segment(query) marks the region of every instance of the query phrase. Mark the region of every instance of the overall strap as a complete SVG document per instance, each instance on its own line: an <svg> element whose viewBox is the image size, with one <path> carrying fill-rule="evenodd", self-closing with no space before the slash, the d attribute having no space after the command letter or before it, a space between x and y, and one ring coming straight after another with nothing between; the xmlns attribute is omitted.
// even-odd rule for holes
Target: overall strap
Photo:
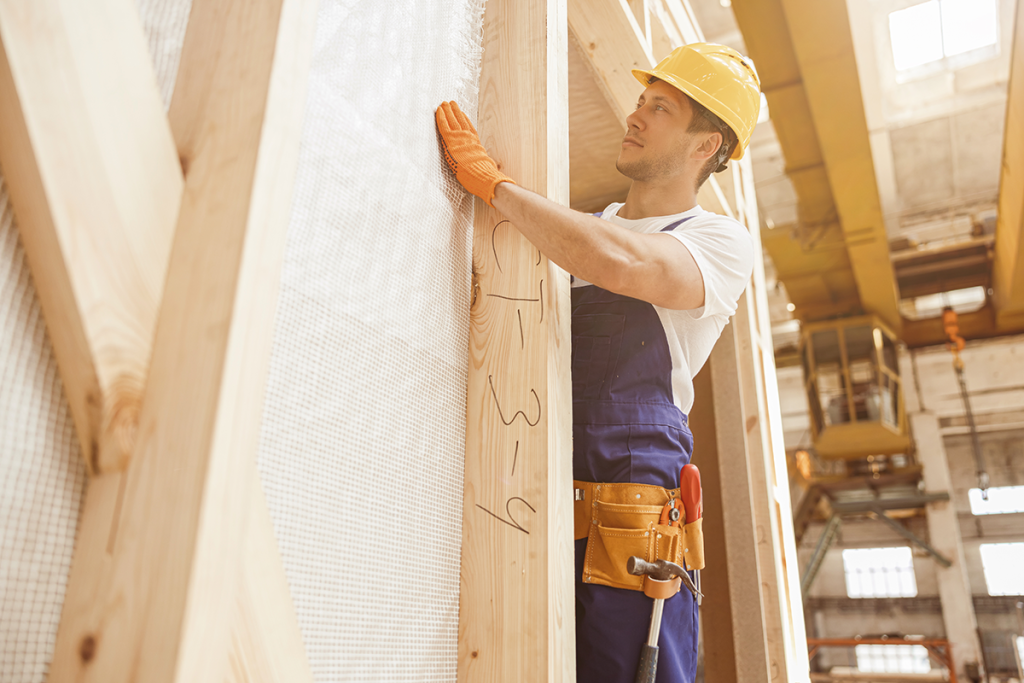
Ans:
<svg viewBox="0 0 1024 683"><path fill-rule="evenodd" d="M671 224L660 230L660 232L667 232L672 230L691 218L694 216L687 216ZM603 214L603 212L592 213L593 216L597 217L601 217ZM575 281L575 277L570 274L570 284Z"/></svg>
<svg viewBox="0 0 1024 683"><path fill-rule="evenodd" d="M661 229L660 232L667 232L672 230L693 217L694 216L687 216Z"/></svg>

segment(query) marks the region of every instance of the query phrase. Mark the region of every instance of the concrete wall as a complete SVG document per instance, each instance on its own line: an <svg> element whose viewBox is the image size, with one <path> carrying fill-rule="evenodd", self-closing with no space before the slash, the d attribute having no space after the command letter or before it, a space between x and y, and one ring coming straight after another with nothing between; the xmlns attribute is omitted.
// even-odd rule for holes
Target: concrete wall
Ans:
<svg viewBox="0 0 1024 683"><path fill-rule="evenodd" d="M937 413L954 485L949 493L957 512L978 625L991 656L995 656L992 639L1004 640L1002 632L1019 630L1020 626L1014 605L1019 598L996 598L988 595L979 548L984 542L1024 542L1024 513L981 516L972 515L967 491L977 486L974 456L949 352L940 346L904 354L902 373L909 386L916 386L924 408ZM945 637L934 560L921 549L913 549L918 595L917 599L855 600L847 598L842 549L908 545L905 540L877 520L846 518L807 596L807 625L809 637L851 637L856 635L909 634ZM993 486L1024 485L1024 335L970 343L963 354L970 399L979 427L983 458ZM789 366L778 371L787 452L812 446L801 368ZM824 527L824 520L813 521L803 538L798 551L801 569L805 568ZM836 651L819 655L814 662L828 666L856 665L853 651ZM930 537L924 517L901 519L912 532L927 541ZM804 491L794 485L793 498L797 502Z"/></svg>

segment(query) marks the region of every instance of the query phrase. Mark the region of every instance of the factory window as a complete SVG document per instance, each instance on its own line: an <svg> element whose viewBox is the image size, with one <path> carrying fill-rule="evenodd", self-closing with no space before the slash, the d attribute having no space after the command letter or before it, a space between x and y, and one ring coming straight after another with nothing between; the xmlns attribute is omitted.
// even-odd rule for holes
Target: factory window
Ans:
<svg viewBox="0 0 1024 683"><path fill-rule="evenodd" d="M1024 595L1024 572L1020 571L1024 564L1024 541L1015 543L997 543L980 545L980 552L989 595Z"/></svg>
<svg viewBox="0 0 1024 683"><path fill-rule="evenodd" d="M917 589L911 550L907 547L893 547L889 548L857 549L844 549L843 554L847 593L850 598L904 597L913 597L917 595Z"/></svg>
<svg viewBox="0 0 1024 683"><path fill-rule="evenodd" d="M931 0L889 14L890 36L895 66L898 72L905 72L947 58L951 58L996 46L998 41L998 0ZM950 63L950 67L966 65Z"/></svg>
<svg viewBox="0 0 1024 683"><path fill-rule="evenodd" d="M915 674L928 673L931 668L927 650L921 645L896 644L892 645L868 644L855 646L858 669L863 672L886 673L908 673Z"/></svg>
<svg viewBox="0 0 1024 683"><path fill-rule="evenodd" d="M973 488L969 490L969 498L972 514L977 515L1003 514L1024 512L1024 486L1007 486L1005 487L990 487L987 491L988 497L986 501L982 496L981 488Z"/></svg>

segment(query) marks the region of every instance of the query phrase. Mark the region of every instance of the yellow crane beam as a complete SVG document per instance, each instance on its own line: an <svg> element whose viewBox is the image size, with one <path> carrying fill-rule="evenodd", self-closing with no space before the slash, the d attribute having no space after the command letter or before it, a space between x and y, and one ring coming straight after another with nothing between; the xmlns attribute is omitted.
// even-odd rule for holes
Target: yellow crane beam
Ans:
<svg viewBox="0 0 1024 683"><path fill-rule="evenodd" d="M1007 114L1002 162L992 276L996 328L1001 329L1021 327L1024 322L1024 228L1024 11L1018 8L1014 32L1014 39L1008 95Z"/></svg>
<svg viewBox="0 0 1024 683"><path fill-rule="evenodd" d="M810 301L799 291L793 301L799 316L808 319L851 312L853 293L841 286L850 280L838 275L835 269L847 265L833 254L818 248L820 243L843 241L860 308L876 315L898 332L902 325L894 276L876 181L849 20L845 0L734 0L733 8L749 52L757 65L798 201L800 251L777 240L766 241L770 255L795 264L792 270L778 269L787 288L816 294L807 275L816 273L830 300Z"/></svg>

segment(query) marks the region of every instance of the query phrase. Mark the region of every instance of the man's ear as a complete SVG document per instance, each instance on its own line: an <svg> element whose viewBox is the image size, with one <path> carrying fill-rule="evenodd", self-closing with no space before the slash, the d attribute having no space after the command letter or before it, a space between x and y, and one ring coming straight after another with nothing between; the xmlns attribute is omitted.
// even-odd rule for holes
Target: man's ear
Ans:
<svg viewBox="0 0 1024 683"><path fill-rule="evenodd" d="M693 157L702 161L706 161L713 157L724 143L724 138L722 134L716 131L707 134L696 149L694 150Z"/></svg>

